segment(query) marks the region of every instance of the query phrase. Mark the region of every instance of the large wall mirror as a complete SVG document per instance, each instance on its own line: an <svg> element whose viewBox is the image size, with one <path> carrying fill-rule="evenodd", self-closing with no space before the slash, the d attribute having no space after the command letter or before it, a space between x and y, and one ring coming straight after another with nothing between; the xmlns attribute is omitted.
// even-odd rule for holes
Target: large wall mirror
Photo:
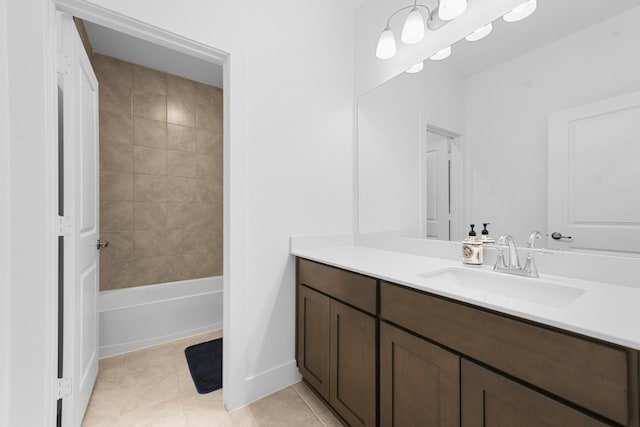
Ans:
<svg viewBox="0 0 640 427"><path fill-rule="evenodd" d="M407 237L453 240L463 240L469 224L490 223L491 235L511 234L522 246L534 229L548 236L546 247L633 255L640 255L640 24L640 5L637 0L538 0L538 10L524 21L513 23L495 20L492 33L475 43L464 39L453 45L451 57L438 61L426 59L423 70L415 74L404 73L358 98L358 231L362 233L396 231Z"/></svg>

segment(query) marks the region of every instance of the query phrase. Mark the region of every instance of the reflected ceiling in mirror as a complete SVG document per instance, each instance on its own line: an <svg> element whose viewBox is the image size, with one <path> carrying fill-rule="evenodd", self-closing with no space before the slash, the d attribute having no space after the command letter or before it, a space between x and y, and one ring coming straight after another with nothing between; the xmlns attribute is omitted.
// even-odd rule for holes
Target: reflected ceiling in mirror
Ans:
<svg viewBox="0 0 640 427"><path fill-rule="evenodd" d="M492 235L512 234L522 246L533 229L550 235L554 230L574 239L549 240L546 246L564 249L618 251L625 254L640 251L621 242L640 238L640 197L630 195L640 193L640 169L635 166L640 159L640 97L640 4L635 0L596 1L592 0L539 0L535 14L515 24L496 19L492 33L478 42L460 41L453 46L452 56L440 62L426 60L423 72L402 74L358 99L358 232L398 231L409 237L428 237L429 214L444 211L427 205L427 200L447 200L426 193L443 185L433 185L432 179L445 179L442 171L429 170L428 165L438 164L448 168L451 214L441 220L451 221L451 240L464 239L469 223L489 222ZM428 129L449 139L445 155L431 147ZM447 162L435 162L435 157L447 155Z"/></svg>

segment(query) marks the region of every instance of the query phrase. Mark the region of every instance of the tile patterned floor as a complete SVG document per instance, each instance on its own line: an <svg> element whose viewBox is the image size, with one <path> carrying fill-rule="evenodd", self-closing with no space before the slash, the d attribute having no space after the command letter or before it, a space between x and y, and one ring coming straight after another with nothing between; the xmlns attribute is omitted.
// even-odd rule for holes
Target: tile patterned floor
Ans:
<svg viewBox="0 0 640 427"><path fill-rule="evenodd" d="M268 396L243 408L227 412L222 403L222 390L202 395L196 392L184 355L184 349L191 345L220 337L223 331L216 331L137 351L100 360L100 370L82 427L134 427L143 426L200 427L235 426L242 427L283 426L336 427L342 425L313 393L302 382Z"/></svg>

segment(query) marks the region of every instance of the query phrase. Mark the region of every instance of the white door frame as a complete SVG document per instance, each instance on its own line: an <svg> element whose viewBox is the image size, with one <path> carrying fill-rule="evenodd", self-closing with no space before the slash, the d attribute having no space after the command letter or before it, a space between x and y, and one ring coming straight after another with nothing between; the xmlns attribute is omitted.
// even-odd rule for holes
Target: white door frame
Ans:
<svg viewBox="0 0 640 427"><path fill-rule="evenodd" d="M230 54L195 41L180 36L101 7L81 0L50 0L48 21L50 34L55 35L57 25L55 18L57 12L63 12L149 42L169 48L209 62L222 63L224 87L223 96L223 158L224 180L223 187L224 209L223 242L224 254L224 293L223 304L225 336L223 375L225 386L224 402L229 407L237 407L242 400L244 395L244 352L234 351L234 357L230 356L233 346L241 344L240 329L231 327L230 316L231 297L230 286L230 257L228 253L231 244L230 209L230 134L230 95L229 84L231 76L230 67ZM57 147L57 116L56 45L56 39L53 35L46 43L48 53L45 64L51 75L51 82L46 95L47 107L52 113L46 130L53 147ZM51 391L52 425L54 424L56 385L54 378L57 361L57 295L51 300L51 309L48 315L51 327L48 339L47 363L51 368ZM51 228L55 230L55 219L57 215L58 174L57 153L51 152L50 176L52 200L50 209L51 217ZM57 261L57 239L52 232L51 241L48 245L52 258L51 269L52 277L56 277ZM231 330L238 338L237 342L231 340Z"/></svg>
<svg viewBox="0 0 640 427"><path fill-rule="evenodd" d="M464 232L464 220L466 212L466 149L461 135L429 123L421 127L420 150L420 234L421 238L427 238L426 183L427 169L426 171L427 134L430 132L447 137L451 142L450 157L451 165L450 186L451 208L450 221L451 219L451 230L450 237L451 241L462 240Z"/></svg>

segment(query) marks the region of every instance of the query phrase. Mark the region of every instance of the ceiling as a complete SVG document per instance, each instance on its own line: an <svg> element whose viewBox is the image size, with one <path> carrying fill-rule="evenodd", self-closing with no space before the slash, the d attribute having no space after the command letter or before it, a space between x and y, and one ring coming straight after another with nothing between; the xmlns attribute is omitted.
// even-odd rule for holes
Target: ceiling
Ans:
<svg viewBox="0 0 640 427"><path fill-rule="evenodd" d="M161 46L125 34L84 20L84 24L94 52L117 58L123 60L207 84L223 88L223 65L210 62Z"/></svg>
<svg viewBox="0 0 640 427"><path fill-rule="evenodd" d="M559 39L596 24L625 11L640 5L639 0L537 0L537 10L529 17L522 21L514 23L507 23L500 18L493 22L493 32L484 39L474 42L469 42L464 39L454 45L452 55L442 62L463 76L470 76L524 54Z"/></svg>

